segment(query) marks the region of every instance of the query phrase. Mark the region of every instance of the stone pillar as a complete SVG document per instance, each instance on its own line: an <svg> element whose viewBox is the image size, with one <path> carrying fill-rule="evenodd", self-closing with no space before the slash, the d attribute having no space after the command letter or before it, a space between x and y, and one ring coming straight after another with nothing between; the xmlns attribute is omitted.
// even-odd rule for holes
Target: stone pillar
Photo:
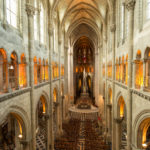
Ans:
<svg viewBox="0 0 150 150"><path fill-rule="evenodd" d="M110 103L108 106L107 104L108 110L108 136L111 137L111 130L112 132L111 127L111 114L112 116L111 112L112 106Z"/></svg>
<svg viewBox="0 0 150 150"><path fill-rule="evenodd" d="M64 75L65 79L65 84L64 87L65 85L64 91L65 97L64 101L65 105L65 118L64 118L65 120L68 114L68 46L65 45L64 50L65 48L65 59L64 57L65 61L65 69L64 67L65 71L65 77Z"/></svg>
<svg viewBox="0 0 150 150"><path fill-rule="evenodd" d="M5 30L6 28L7 21L6 18L6 0L3 0L3 26Z"/></svg>
<svg viewBox="0 0 150 150"><path fill-rule="evenodd" d="M54 130L53 123L53 97L52 82L52 60L53 44L53 31L52 24L49 24L49 71L50 87L50 121L49 119L50 123L50 143L49 148L50 150L54 150L54 135L53 128Z"/></svg>
<svg viewBox="0 0 150 150"><path fill-rule="evenodd" d="M96 104L98 104L99 96L99 81L98 83L99 79L99 48L96 53L95 51L95 72L94 70L95 74L95 89L94 87L95 91L95 100Z"/></svg>
<svg viewBox="0 0 150 150"><path fill-rule="evenodd" d="M44 117L46 125L46 134L45 139L46 137L45 141L46 139L46 149L49 150L50 140L50 119L49 110L47 110L47 114L44 115ZM48 107L46 108L49 108L50 107L48 103Z"/></svg>
<svg viewBox="0 0 150 150"><path fill-rule="evenodd" d="M127 150L131 150L132 148L132 142L131 144L132 136L132 90L131 92L132 84L132 72L133 72L132 68L133 52L133 40L134 24L134 12L135 0L128 0L126 4L126 6L128 10L129 19L128 26L129 24L128 39L128 88L127 93L128 91L127 98Z"/></svg>
<svg viewBox="0 0 150 150"><path fill-rule="evenodd" d="M104 37L103 49L105 49L105 93L104 98L105 96L104 105L104 110L105 114L104 115L106 119L105 120L105 126L107 125L107 42L106 35ZM106 134L107 131L107 127L105 127L105 132ZM104 29L103 33L104 31L104 34L107 34L105 32L106 32Z"/></svg>
<svg viewBox="0 0 150 150"><path fill-rule="evenodd" d="M62 91L61 86L61 46L62 42L60 38L58 42L59 59L59 90L58 97L60 106L59 104L58 108L59 106L58 110L59 108L58 112L59 111L58 113L59 117L58 115L59 119L58 125L59 131L59 136L62 132L62 113L61 115L62 109L62 100L61 95L62 97L61 93L61 89ZM59 38L61 37L60 32L60 28L59 31Z"/></svg>
<svg viewBox="0 0 150 150"><path fill-rule="evenodd" d="M115 144L116 134L116 128L114 120L115 113L114 115L115 109L114 111L115 107L114 107L116 102L115 99L115 37L116 25L114 24L115 20L114 17L115 19L114 13L111 14L111 20L112 18L111 22L110 31L111 31L112 47L112 82L113 80L112 85L112 150L116 150Z"/></svg>
<svg viewBox="0 0 150 150"><path fill-rule="evenodd" d="M121 140L121 120L119 119L115 119L116 133L116 150L120 150L121 142L120 144Z"/></svg>
<svg viewBox="0 0 150 150"><path fill-rule="evenodd" d="M34 18L35 8L30 4L26 4L26 8L28 19L28 42L29 58L29 72L30 80L29 78L31 90L30 93L30 102L31 106L30 104L31 110L31 130L32 128L31 133L31 149L35 150L36 148L36 132L35 117L36 115L35 114L36 112L34 106L34 68L33 59L34 43L34 27L33 22L34 24L34 20L33 16Z"/></svg>
<svg viewBox="0 0 150 150"><path fill-rule="evenodd" d="M74 78L74 73L73 66L74 68L73 63L73 51L71 48L70 59L70 77L69 75L70 81L70 103L68 103L72 105L74 101L74 82L73 84L74 79L73 76Z"/></svg>

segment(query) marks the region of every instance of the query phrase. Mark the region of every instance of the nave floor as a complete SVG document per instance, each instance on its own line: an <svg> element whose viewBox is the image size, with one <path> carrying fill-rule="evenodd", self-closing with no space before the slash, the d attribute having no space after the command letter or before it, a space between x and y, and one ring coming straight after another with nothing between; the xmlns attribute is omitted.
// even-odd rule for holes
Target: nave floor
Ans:
<svg viewBox="0 0 150 150"><path fill-rule="evenodd" d="M98 132L96 132L97 128L97 121L86 120L72 119L67 123L63 125L63 127L64 133L62 137L56 139L55 142L55 150L110 150L110 147L104 142L103 138L99 135L98 136Z"/></svg>

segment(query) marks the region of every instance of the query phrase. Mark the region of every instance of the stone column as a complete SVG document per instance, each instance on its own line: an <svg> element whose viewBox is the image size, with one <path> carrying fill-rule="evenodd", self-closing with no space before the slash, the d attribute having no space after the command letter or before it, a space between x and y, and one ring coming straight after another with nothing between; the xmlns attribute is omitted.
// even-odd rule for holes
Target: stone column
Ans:
<svg viewBox="0 0 150 150"><path fill-rule="evenodd" d="M3 26L5 30L6 28L7 21L6 18L6 0L3 0Z"/></svg>
<svg viewBox="0 0 150 150"><path fill-rule="evenodd" d="M53 128L54 130L53 123L53 98L52 83L52 60L53 44L53 31L52 24L49 23L49 31L48 29L49 33L49 71L50 87L50 111L49 109L50 113L50 121L49 119L50 123L50 143L49 148L50 150L54 150L54 135Z"/></svg>
<svg viewBox="0 0 150 150"><path fill-rule="evenodd" d="M68 103L72 105L74 101L74 82L73 84L74 79L73 76L74 78L74 73L73 66L74 68L73 63L73 51L71 48L70 57L70 77L69 75L70 81L70 103Z"/></svg>
<svg viewBox="0 0 150 150"><path fill-rule="evenodd" d="M120 118L118 119L119 118L115 119L116 133L116 149L114 150L120 150L120 146L121 142L120 144L121 140L121 124L122 120Z"/></svg>
<svg viewBox="0 0 150 150"><path fill-rule="evenodd" d="M132 68L133 52L133 40L134 24L134 12L135 0L128 0L126 4L126 6L128 10L129 19L128 26L129 24L128 39L128 88L127 93L128 91L127 98L127 150L131 150L132 148L132 142L131 144L132 136L132 90L131 92L132 84L132 70L133 72Z"/></svg>
<svg viewBox="0 0 150 150"><path fill-rule="evenodd" d="M106 35L104 35L103 49L105 49L105 93L104 98L105 96L104 105L104 110L105 114L104 115L106 119L105 120L105 131L104 131L106 134L107 130L106 132L107 128L106 126L107 124L107 42ZM106 34L106 32L104 29L103 33Z"/></svg>
<svg viewBox="0 0 150 150"><path fill-rule="evenodd" d="M112 150L116 150L115 143L116 134L115 130L116 132L116 128L114 120L114 118L115 114L114 116L115 109L114 111L115 107L114 108L115 104L115 37L116 25L114 24L115 20L114 17L115 19L114 13L111 14L111 20L112 18L111 22L110 31L111 31L112 47Z"/></svg>
<svg viewBox="0 0 150 150"><path fill-rule="evenodd" d="M95 51L95 89L94 87L95 91L95 100L96 104L98 104L99 98L99 81L98 83L99 79L99 47L96 53Z"/></svg>
<svg viewBox="0 0 150 150"><path fill-rule="evenodd" d="M46 134L45 139L46 137L45 141L46 139L46 149L49 150L50 140L50 119L49 110L47 110L47 114L44 115L44 117L46 125ZM47 109L50 107L49 104L48 105Z"/></svg>
<svg viewBox="0 0 150 150"><path fill-rule="evenodd" d="M36 112L34 106L34 68L33 59L34 43L34 24L33 26L34 21L33 16L34 18L35 8L30 4L26 4L26 8L28 19L28 42L29 58L29 76L30 76L29 78L31 90L30 93L30 102L31 106L30 104L31 110L30 109L31 113L31 130L32 128L31 133L31 149L35 150L36 148L36 132L35 117L36 115L35 114Z"/></svg>
<svg viewBox="0 0 150 150"><path fill-rule="evenodd" d="M65 79L65 84L64 87L65 85L64 91L65 97L64 101L65 105L65 118L63 119L66 119L68 112L68 47L66 44L64 48L65 50L65 59L64 57L65 61L65 69L64 67L65 71L65 77L64 75Z"/></svg>
<svg viewBox="0 0 150 150"><path fill-rule="evenodd" d="M62 100L61 95L62 97L61 92L62 94L61 89L62 91L61 86L61 46L62 42L61 37L61 29L59 26L59 30L58 34L59 32L58 36L59 35L58 39L59 37L58 44L59 58L59 91L58 95L59 103L60 104L59 107L59 115L58 113L59 117L58 127L59 129L59 134L63 133L62 132L62 113L61 115L62 111Z"/></svg>

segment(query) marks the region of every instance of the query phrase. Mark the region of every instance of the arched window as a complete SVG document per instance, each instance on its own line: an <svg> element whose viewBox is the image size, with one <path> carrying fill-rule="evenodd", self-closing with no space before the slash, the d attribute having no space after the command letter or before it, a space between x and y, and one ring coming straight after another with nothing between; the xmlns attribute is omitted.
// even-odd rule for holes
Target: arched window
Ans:
<svg viewBox="0 0 150 150"><path fill-rule="evenodd" d="M145 68L146 66L145 71L145 89L146 87L149 91L150 87L150 48L148 47L147 46L145 53L144 59L145 59L146 64Z"/></svg>
<svg viewBox="0 0 150 150"><path fill-rule="evenodd" d="M117 57L116 62L116 79L118 82L119 78L119 62Z"/></svg>
<svg viewBox="0 0 150 150"><path fill-rule="evenodd" d="M18 60L17 56L15 52L14 51L11 55L11 61L9 67L9 82L11 89L15 90L16 88L17 90L18 85L19 87L18 82Z"/></svg>
<svg viewBox="0 0 150 150"><path fill-rule="evenodd" d="M121 57L119 57L119 81L121 81Z"/></svg>
<svg viewBox="0 0 150 150"><path fill-rule="evenodd" d="M39 57L38 70L37 74L38 76L38 82L41 83L42 79L42 70L41 59Z"/></svg>
<svg viewBox="0 0 150 150"><path fill-rule="evenodd" d="M41 2L41 6L40 19L40 31L41 43L44 43L45 41L45 31L44 33L45 29L45 25L44 27L45 21L44 17L45 18L44 12L44 8L42 3Z"/></svg>
<svg viewBox="0 0 150 150"><path fill-rule="evenodd" d="M48 71L49 73L48 68L48 60L46 60L45 71L45 78L46 82L49 78L48 75L49 77Z"/></svg>
<svg viewBox="0 0 150 150"><path fill-rule="evenodd" d="M147 4L146 5L146 18L149 19L150 19L150 0L146 0Z"/></svg>
<svg viewBox="0 0 150 150"><path fill-rule="evenodd" d="M45 60L43 58L42 70L42 81L45 81Z"/></svg>
<svg viewBox="0 0 150 150"><path fill-rule="evenodd" d="M33 62L34 60L34 84L37 84L37 60L35 56Z"/></svg>
<svg viewBox="0 0 150 150"><path fill-rule="evenodd" d="M143 84L143 62L141 60L141 52L139 49L137 52L135 63L135 87L139 89Z"/></svg>
<svg viewBox="0 0 150 150"><path fill-rule="evenodd" d="M18 22L18 21L19 15L18 17L19 12L18 14L19 9L19 5L17 4L19 4L19 0L6 0L6 14L7 18L6 18L8 23L14 27L17 28Z"/></svg>
<svg viewBox="0 0 150 150"><path fill-rule="evenodd" d="M124 84L124 72L125 68L124 61L124 56L122 57L121 70L121 80Z"/></svg>
<svg viewBox="0 0 150 150"><path fill-rule="evenodd" d="M7 66L7 60L6 51L5 53L4 49L0 49L0 94L6 92L7 88L7 73L8 75Z"/></svg>
<svg viewBox="0 0 150 150"><path fill-rule="evenodd" d="M128 80L128 53L126 56L125 69L125 83L127 86Z"/></svg>
<svg viewBox="0 0 150 150"><path fill-rule="evenodd" d="M27 86L27 82L26 71L26 59L24 54L22 54L21 57L21 64L19 66L19 83L20 87L26 87Z"/></svg>

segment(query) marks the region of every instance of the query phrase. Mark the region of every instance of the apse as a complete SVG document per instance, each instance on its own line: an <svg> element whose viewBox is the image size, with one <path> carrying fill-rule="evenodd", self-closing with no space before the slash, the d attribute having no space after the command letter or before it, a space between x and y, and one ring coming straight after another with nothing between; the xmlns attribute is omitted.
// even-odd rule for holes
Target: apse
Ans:
<svg viewBox="0 0 150 150"><path fill-rule="evenodd" d="M74 87L75 100L81 96L81 92L82 93L86 92L92 99L93 97L93 88L94 70L94 46L92 42L88 37L84 36L81 36L76 42L73 49L74 49L73 65L74 71ZM85 85L86 85L85 89L83 89L84 87L84 75L85 77Z"/></svg>

